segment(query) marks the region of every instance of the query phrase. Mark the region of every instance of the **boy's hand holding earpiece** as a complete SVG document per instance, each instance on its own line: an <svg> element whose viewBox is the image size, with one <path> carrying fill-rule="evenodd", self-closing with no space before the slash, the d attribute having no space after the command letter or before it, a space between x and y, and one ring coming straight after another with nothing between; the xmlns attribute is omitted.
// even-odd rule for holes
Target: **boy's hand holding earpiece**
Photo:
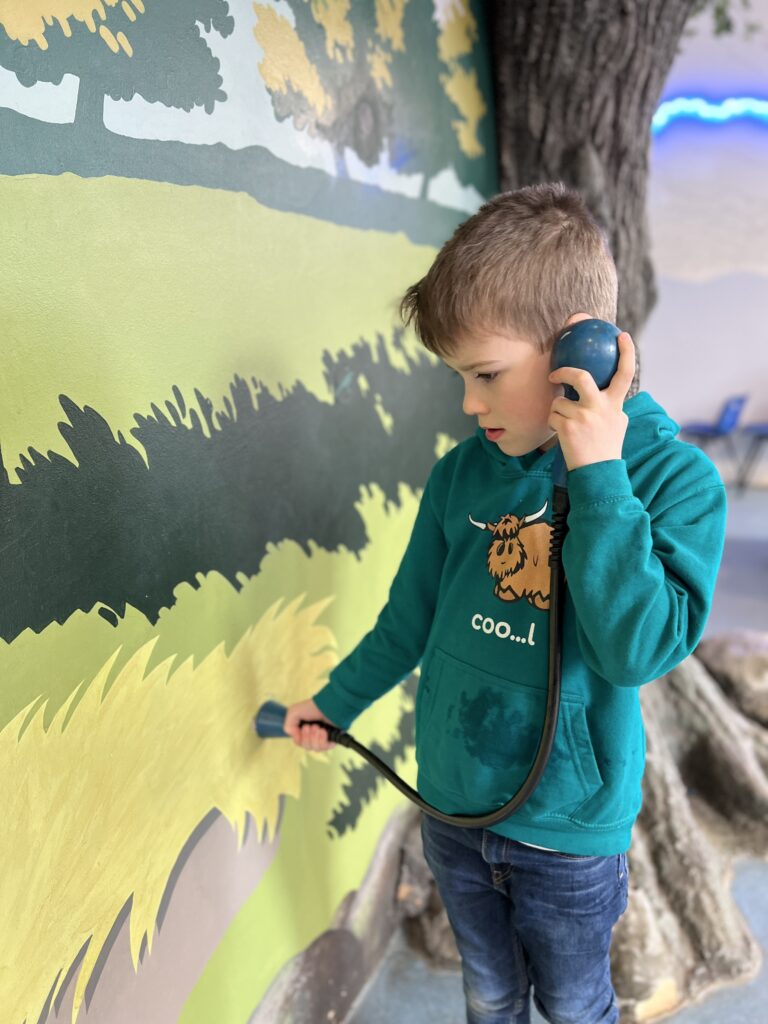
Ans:
<svg viewBox="0 0 768 1024"><path fill-rule="evenodd" d="M588 371L572 367L561 367L549 374L549 381L554 384L569 384L580 394L577 402L561 395L553 399L548 425L556 431L566 466L570 470L597 462L622 458L622 447L629 419L622 408L634 376L636 364L634 344L627 331L618 335L619 357L618 367L608 387L601 391ZM565 326L590 318L587 314L576 314L568 319Z"/></svg>
<svg viewBox="0 0 768 1024"><path fill-rule="evenodd" d="M287 709L283 729L294 741L298 745L308 750L319 751L333 748L338 744L328 741L327 734L321 726L315 725L309 725L299 726L300 720L313 721L321 720L334 725L326 716L321 713L312 699L308 699L292 705Z"/></svg>

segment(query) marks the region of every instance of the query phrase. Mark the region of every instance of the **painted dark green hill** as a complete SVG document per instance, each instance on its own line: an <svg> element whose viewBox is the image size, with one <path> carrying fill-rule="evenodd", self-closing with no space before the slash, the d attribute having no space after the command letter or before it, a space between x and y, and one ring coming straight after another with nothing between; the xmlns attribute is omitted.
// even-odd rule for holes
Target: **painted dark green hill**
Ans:
<svg viewBox="0 0 768 1024"><path fill-rule="evenodd" d="M342 225L388 232L402 231L412 242L439 247L469 213L387 191L376 186L332 176L319 169L297 167L277 157L260 145L234 151L223 144L206 145L131 139L100 128L47 124L0 106L0 134L4 142L0 152L0 173L10 175L71 173L87 178L109 175L244 192L272 209L303 214Z"/></svg>

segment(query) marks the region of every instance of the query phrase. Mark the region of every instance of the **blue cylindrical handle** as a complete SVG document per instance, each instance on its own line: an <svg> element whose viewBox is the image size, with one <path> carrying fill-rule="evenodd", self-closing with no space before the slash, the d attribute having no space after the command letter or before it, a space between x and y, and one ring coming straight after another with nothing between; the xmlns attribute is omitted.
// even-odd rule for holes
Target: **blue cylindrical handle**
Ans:
<svg viewBox="0 0 768 1024"><path fill-rule="evenodd" d="M565 328L558 337L553 346L550 365L552 371L564 366L586 369L592 376L600 390L604 390L610 383L618 367L619 360L618 335L622 332L610 322L592 318L580 321ZM567 469L559 442L556 446L552 468L552 478L555 486L567 488ZM578 401L578 393L571 385L565 384L564 388L565 398Z"/></svg>
<svg viewBox="0 0 768 1024"><path fill-rule="evenodd" d="M256 733L262 738L287 738L288 734L284 730L284 722L287 709L281 703L271 700L264 703L259 710L254 721Z"/></svg>

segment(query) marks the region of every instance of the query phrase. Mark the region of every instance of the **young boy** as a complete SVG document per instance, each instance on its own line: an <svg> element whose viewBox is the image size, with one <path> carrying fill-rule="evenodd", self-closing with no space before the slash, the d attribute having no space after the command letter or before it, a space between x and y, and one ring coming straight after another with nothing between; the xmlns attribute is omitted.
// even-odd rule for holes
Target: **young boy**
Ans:
<svg viewBox="0 0 768 1024"><path fill-rule="evenodd" d="M617 272L603 236L579 195L555 183L498 194L455 230L427 273L403 298L401 311L427 349L439 355L465 382L464 413L478 419L477 431L436 462L425 485L409 544L375 626L314 696L289 708L284 726L298 744L316 750L332 747L320 726L297 726L300 719L330 721L345 729L370 704L421 665L415 715L419 793L447 814L489 813L510 799L528 773L541 734L548 677L549 566L553 446L560 442L568 472L569 516L562 556L568 589L563 617L561 705L553 751L538 787L516 814L489 829L458 828L422 814L422 841L461 953L468 1024L528 1024L531 985L539 1012L552 1024L614 1024L620 1019L609 972L611 930L628 905L627 848L640 806L645 744L638 689L675 667L695 649L705 628L724 542L727 494L716 468L700 450L677 439L678 427L646 391L628 396L636 367L632 339L621 333L619 367L609 387L600 392L588 372L566 367L550 373L550 347L565 325L584 316L616 320ZM565 383L578 390L578 402L562 397Z"/></svg>

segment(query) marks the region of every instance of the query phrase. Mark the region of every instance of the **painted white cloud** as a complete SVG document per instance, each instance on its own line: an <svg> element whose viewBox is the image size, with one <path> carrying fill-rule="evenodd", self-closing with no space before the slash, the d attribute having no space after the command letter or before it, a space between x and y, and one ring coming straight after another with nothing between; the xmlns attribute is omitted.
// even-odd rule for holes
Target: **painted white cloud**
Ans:
<svg viewBox="0 0 768 1024"><path fill-rule="evenodd" d="M473 185L463 186L457 176L454 168L449 166L431 178L429 184L427 192L429 200L438 204L452 208L464 210L471 214L475 212L484 201L484 198Z"/></svg>
<svg viewBox="0 0 768 1024"><path fill-rule="evenodd" d="M79 82L78 78L70 74L64 76L59 86L48 83L38 83L30 87L23 86L13 72L0 66L0 105L30 117L51 123L71 123L74 118Z"/></svg>
<svg viewBox="0 0 768 1024"><path fill-rule="evenodd" d="M422 186L423 173L407 174L400 173L391 166L386 147L377 165L370 167L363 163L352 149L345 147L344 154L344 160L349 177L356 181L365 182L376 185L385 190L395 192L412 197L418 197Z"/></svg>

